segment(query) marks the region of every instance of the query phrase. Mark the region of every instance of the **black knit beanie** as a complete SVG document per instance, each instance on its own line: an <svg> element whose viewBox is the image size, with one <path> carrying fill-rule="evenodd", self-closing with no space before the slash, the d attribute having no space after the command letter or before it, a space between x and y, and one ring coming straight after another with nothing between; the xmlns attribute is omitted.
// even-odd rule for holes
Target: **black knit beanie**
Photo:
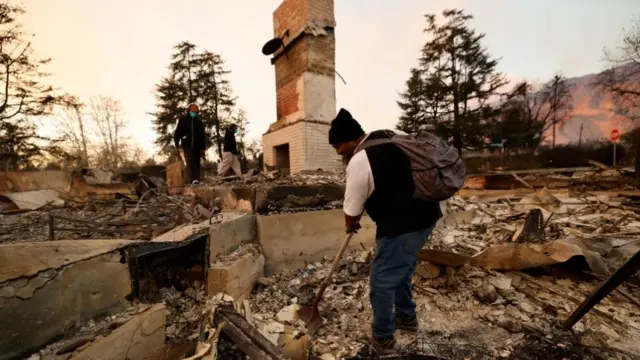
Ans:
<svg viewBox="0 0 640 360"><path fill-rule="evenodd" d="M332 145L340 144L355 140L365 134L361 126L352 116L348 111L342 108L338 113L334 120L331 123L331 127L329 131L329 143Z"/></svg>

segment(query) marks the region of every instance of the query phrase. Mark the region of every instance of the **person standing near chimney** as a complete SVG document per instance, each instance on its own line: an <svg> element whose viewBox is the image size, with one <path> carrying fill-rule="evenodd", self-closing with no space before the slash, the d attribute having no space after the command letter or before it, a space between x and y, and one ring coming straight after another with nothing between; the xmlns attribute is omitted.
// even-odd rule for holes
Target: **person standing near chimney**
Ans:
<svg viewBox="0 0 640 360"><path fill-rule="evenodd" d="M204 157L206 149L206 136L204 124L200 118L199 113L199 108L195 103L188 106L188 113L179 119L174 134L174 141L176 150L182 149L182 157L186 167L187 183L196 184L200 181L200 171L201 161Z"/></svg>
<svg viewBox="0 0 640 360"><path fill-rule="evenodd" d="M240 176L242 175L240 163L238 157L238 151L235 136L238 132L238 128L235 124L231 124L227 129L225 133L224 140L222 158L218 170L218 175L223 177L230 168L234 171L235 175Z"/></svg>

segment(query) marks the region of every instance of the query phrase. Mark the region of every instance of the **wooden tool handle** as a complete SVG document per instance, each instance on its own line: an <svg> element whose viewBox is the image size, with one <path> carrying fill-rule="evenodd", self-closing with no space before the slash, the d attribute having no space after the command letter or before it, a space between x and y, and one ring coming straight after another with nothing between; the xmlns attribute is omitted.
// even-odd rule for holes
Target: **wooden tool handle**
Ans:
<svg viewBox="0 0 640 360"><path fill-rule="evenodd" d="M312 302L313 307L316 307L322 298L325 290L330 282L333 274L337 268L344 253L350 241L354 234L355 233L349 233L346 237L334 259L333 263L329 272L325 277L314 299L313 304Z"/></svg>

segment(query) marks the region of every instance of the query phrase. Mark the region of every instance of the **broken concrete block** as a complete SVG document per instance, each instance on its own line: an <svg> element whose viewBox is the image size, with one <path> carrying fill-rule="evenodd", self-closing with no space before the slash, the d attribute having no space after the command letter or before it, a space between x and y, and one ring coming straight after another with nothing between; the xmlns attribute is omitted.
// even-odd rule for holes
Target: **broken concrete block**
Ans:
<svg viewBox="0 0 640 360"><path fill-rule="evenodd" d="M490 279L489 280L490 284L494 286L496 289L505 290L503 291L509 290L512 288L511 281L512 283L512 279L508 277L504 276L499 276L501 277L494 277Z"/></svg>
<svg viewBox="0 0 640 360"><path fill-rule="evenodd" d="M420 277L426 279L434 279L439 276L441 272L441 268L439 265L433 264L429 262L421 262L416 265L415 274Z"/></svg>
<svg viewBox="0 0 640 360"><path fill-rule="evenodd" d="M26 281L25 285L17 289L6 286L0 289L3 301L0 311L0 360L11 359L31 353L63 335L75 324L80 324L97 316L119 312L129 305L126 298L131 292L131 283L128 265L112 261L113 253L119 253L119 248L125 246L117 240L109 242L98 240L81 241L77 240L72 242L53 242L6 245L0 245L0 258L9 260L0 262L0 276L13 275L17 270L29 275L15 278L22 280L16 283L20 285ZM58 270L53 278L46 278L38 275L47 270L46 265L57 265ZM11 295L12 291L15 296L4 300L4 295ZM67 261L74 259L66 265L58 265ZM5 251L7 247L15 251ZM54 275L50 270L46 275Z"/></svg>
<svg viewBox="0 0 640 360"><path fill-rule="evenodd" d="M279 322L283 323L287 323L292 325L296 325L299 318L298 315L298 311L300 310L300 306L297 304L294 304L287 306L282 309L277 313L276 317Z"/></svg>
<svg viewBox="0 0 640 360"><path fill-rule="evenodd" d="M71 357L71 360L89 360L93 359L114 360L139 359L146 359L164 347L167 310L162 304L156 304L144 312L137 315L125 324L115 330L107 336L92 343L85 349L76 355Z"/></svg>
<svg viewBox="0 0 640 360"><path fill-rule="evenodd" d="M237 300L241 300L249 296L258 279L264 275L265 258L261 255L256 255L252 253L246 253L238 258L230 261L221 260L211 265L208 273L207 286L207 292L210 294L224 293L232 297Z"/></svg>
<svg viewBox="0 0 640 360"><path fill-rule="evenodd" d="M496 301L498 297L498 295L495 287L487 284L488 285L484 285L477 289L475 293L479 300L486 303L492 303Z"/></svg>
<svg viewBox="0 0 640 360"><path fill-rule="evenodd" d="M213 264L219 257L231 254L241 243L254 240L256 236L256 217L252 214L246 214L211 227L209 235L210 264Z"/></svg>

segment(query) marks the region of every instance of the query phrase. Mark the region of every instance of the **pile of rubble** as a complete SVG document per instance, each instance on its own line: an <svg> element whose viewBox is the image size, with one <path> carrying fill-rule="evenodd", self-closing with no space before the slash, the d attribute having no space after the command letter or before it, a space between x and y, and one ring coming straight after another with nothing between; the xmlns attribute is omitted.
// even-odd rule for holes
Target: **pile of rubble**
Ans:
<svg viewBox="0 0 640 360"><path fill-rule="evenodd" d="M182 224L200 222L220 212L219 208L215 207L208 209L197 203L194 197L188 196L167 195L159 191L147 195L141 200L125 197L109 199L92 199L86 202L66 201L59 205L46 205L30 211L0 215L0 243L28 242L61 239L83 239L112 238L138 240L150 240Z"/></svg>
<svg viewBox="0 0 640 360"><path fill-rule="evenodd" d="M325 171L321 170L311 171L304 171L290 175L278 170L260 172L253 170L241 176L215 177L204 179L203 183L209 185L232 186L246 186L257 187L280 186L286 185L291 186L321 185L340 184L344 184L344 172L340 171Z"/></svg>
<svg viewBox="0 0 640 360"><path fill-rule="evenodd" d="M167 312L166 323L166 334L167 344L169 348L175 347L195 341L199 337L203 311L206 300L204 288L196 284L195 288L191 286L181 293L174 288L162 288L155 293L145 297L142 302L133 303L129 308L117 314L92 320L87 323L71 336L51 344L29 357L30 360L46 359L51 360L66 360L81 352L97 341L106 337L112 332L128 322L135 316L148 310L155 304L163 304Z"/></svg>
<svg viewBox="0 0 640 360"><path fill-rule="evenodd" d="M557 197L543 189L518 201L452 198L447 204L452 213L443 219L420 257L423 261L418 264L414 278L414 293L422 330L418 335L399 333L398 340L405 353L429 353L447 358L566 359L633 359L640 355L640 333L639 286L627 283L602 302L568 332L561 330L560 325L612 270L617 269L640 245L634 238L640 231L640 224L635 209L619 199L602 196L586 196L579 198ZM368 269L372 254L372 249L344 259L321 303L321 311L326 323L310 341L312 352L324 359L365 358L370 351L364 339L369 335L372 314L369 299ZM313 294L313 287L303 285L318 285L330 267L330 258L299 271L282 273L272 278L261 279L259 289L250 300L251 308L250 322L275 344L282 344L287 339L303 336L305 327L296 314L300 304L307 303Z"/></svg>

